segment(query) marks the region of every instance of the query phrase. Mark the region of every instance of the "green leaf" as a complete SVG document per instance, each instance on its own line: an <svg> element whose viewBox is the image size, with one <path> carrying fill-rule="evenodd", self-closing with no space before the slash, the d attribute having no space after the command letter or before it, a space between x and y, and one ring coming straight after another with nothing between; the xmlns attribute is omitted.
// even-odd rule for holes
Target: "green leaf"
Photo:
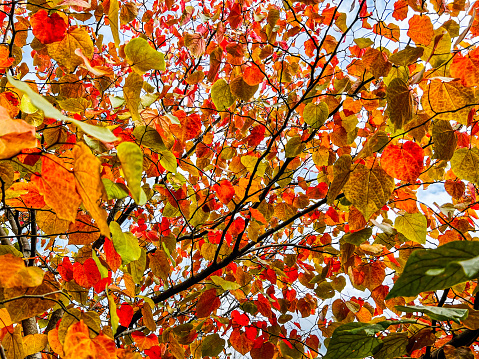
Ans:
<svg viewBox="0 0 479 359"><path fill-rule="evenodd" d="M92 257L96 264L101 275L101 279L109 277L108 276L108 270L100 261L95 251L96 250L92 250Z"/></svg>
<svg viewBox="0 0 479 359"><path fill-rule="evenodd" d="M142 205L146 203L146 197L141 186L141 180L143 168L143 154L139 146L131 142L122 142L117 148L117 153L121 163L124 174L128 183L128 188L130 189L132 196L136 203Z"/></svg>
<svg viewBox="0 0 479 359"><path fill-rule="evenodd" d="M174 124L181 125L181 123L178 118L178 117L168 113L166 113L166 117L170 120L171 124Z"/></svg>
<svg viewBox="0 0 479 359"><path fill-rule="evenodd" d="M329 343L327 352L323 359L339 359L364 358L371 355L375 349L381 345L382 341L370 334L371 329L366 329L371 326L366 323L360 323L354 322L352 323L344 324L335 329ZM382 329L376 330L374 331L376 332Z"/></svg>
<svg viewBox="0 0 479 359"><path fill-rule="evenodd" d="M149 126L137 126L132 133L136 140L139 144L147 147L157 152L160 152L166 150L166 148L160 135L153 127Z"/></svg>
<svg viewBox="0 0 479 359"><path fill-rule="evenodd" d="M453 241L434 249L417 250L411 253L406 264L403 272L385 299L389 299L401 296L415 296L422 292L445 289L474 278L479 274L479 242Z"/></svg>
<svg viewBox="0 0 479 359"><path fill-rule="evenodd" d="M10 84L26 94L29 98L31 103L36 107L44 112L45 117L53 118L62 121L73 123L84 132L93 137L105 142L113 142L119 139L107 128L88 124L68 117L64 115L44 98L44 97L34 91L29 85L24 82L14 79L11 75L7 73L7 77Z"/></svg>
<svg viewBox="0 0 479 359"><path fill-rule="evenodd" d="M124 185L120 183L115 183L109 179L103 177L102 181L107 194L109 200L114 199L121 199L127 197L129 193L127 187Z"/></svg>
<svg viewBox="0 0 479 359"><path fill-rule="evenodd" d="M439 321L446 321L451 320L459 324L460 324L460 321L466 319L468 315L468 309L450 308L439 307L433 306L395 306L396 310L408 313L419 312L423 313L429 316L431 319Z"/></svg>
<svg viewBox="0 0 479 359"><path fill-rule="evenodd" d="M113 244L115 249L122 259L122 263L125 264L138 260L142 254L141 249L138 243L138 239L131 233L122 231L120 225L116 222L111 222L109 227L111 231Z"/></svg>
<svg viewBox="0 0 479 359"><path fill-rule="evenodd" d="M479 183L479 150L476 146L470 149L468 148L461 148L456 150L451 160L451 167L455 175L460 178L474 183Z"/></svg>
<svg viewBox="0 0 479 359"><path fill-rule="evenodd" d="M229 84L223 79L218 79L214 84L211 89L211 97L213 102L215 106L218 111L222 111L231 106L235 102L236 98L232 95Z"/></svg>
<svg viewBox="0 0 479 359"><path fill-rule="evenodd" d="M222 278L218 276L211 276L211 281L212 279L213 283L221 287L225 290L228 291L235 290L241 288L241 285L237 283L225 280Z"/></svg>
<svg viewBox="0 0 479 359"><path fill-rule="evenodd" d="M405 323L415 323L415 320L406 320L390 321L386 320L373 324L356 322L344 324L335 329L331 338L326 355L323 359L345 359L364 358L371 355L379 350L383 346L383 341L373 336L378 332L386 330L390 326Z"/></svg>
<svg viewBox="0 0 479 359"><path fill-rule="evenodd" d="M305 107L303 111L303 116L305 123L316 129L320 128L324 124L327 119L329 115L329 110L327 105L323 102L318 104L308 103Z"/></svg>
<svg viewBox="0 0 479 359"><path fill-rule="evenodd" d="M152 69L163 71L165 72L166 66L163 54L157 51L149 45L148 41L142 38L136 38L129 41L125 48L125 54L128 60L132 67L137 73L141 75Z"/></svg>
<svg viewBox="0 0 479 359"><path fill-rule="evenodd" d="M298 135L293 137L287 142L287 143L285 147L285 156L288 158L293 158L297 156L302 152L306 145L302 143L301 137Z"/></svg>
<svg viewBox="0 0 479 359"><path fill-rule="evenodd" d="M160 158L160 163L162 167L171 172L175 173L177 169L177 160L174 154L168 150L164 149L163 151L159 152Z"/></svg>
<svg viewBox="0 0 479 359"><path fill-rule="evenodd" d="M223 351L225 344L225 340L221 338L220 337L219 335L215 333L206 337L202 342L201 346L202 354L203 357L216 357Z"/></svg>
<svg viewBox="0 0 479 359"><path fill-rule="evenodd" d="M423 47L412 47L408 45L405 49L393 54L389 57L389 61L394 64L398 66L407 66L415 62L419 58L423 55L424 51Z"/></svg>
<svg viewBox="0 0 479 359"><path fill-rule="evenodd" d="M357 232L349 233L345 235L340 239L343 241L358 246L363 243L367 240L372 236L372 228L368 227L358 231Z"/></svg>
<svg viewBox="0 0 479 359"><path fill-rule="evenodd" d="M354 42L362 49L366 48L370 46L374 43L371 39L367 38L356 38L358 39L354 39Z"/></svg>
<svg viewBox="0 0 479 359"><path fill-rule="evenodd" d="M396 333L393 332L382 338L383 345L381 346L379 350L375 351L373 355L375 359L389 359L398 357L402 357L407 352L406 349L409 342L408 338L408 334L406 332Z"/></svg>
<svg viewBox="0 0 479 359"><path fill-rule="evenodd" d="M422 244L426 244L427 226L427 219L423 214L419 213L406 213L397 217L394 225L398 232L402 233L408 240L416 242Z"/></svg>

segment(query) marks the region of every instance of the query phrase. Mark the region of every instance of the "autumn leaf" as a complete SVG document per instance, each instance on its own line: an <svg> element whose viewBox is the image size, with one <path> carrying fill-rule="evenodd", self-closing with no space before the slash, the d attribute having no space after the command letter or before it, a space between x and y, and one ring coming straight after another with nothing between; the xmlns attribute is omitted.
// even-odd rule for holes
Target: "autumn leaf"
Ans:
<svg viewBox="0 0 479 359"><path fill-rule="evenodd" d="M141 178L143 170L143 155L140 148L136 144L129 142L122 142L117 148L118 158L119 158L131 193L134 200L141 205L146 202L146 196L141 186Z"/></svg>
<svg viewBox="0 0 479 359"><path fill-rule="evenodd" d="M63 18L56 12L50 15L44 10L39 10L30 18L30 22L32 26L33 34L35 37L39 39L42 44L48 44L60 41L66 36L67 24Z"/></svg>
<svg viewBox="0 0 479 359"><path fill-rule="evenodd" d="M163 71L165 68L165 64L164 55L152 48L146 40L142 38L136 38L129 41L125 48L125 54L130 64L135 71L140 75L141 75L152 69Z"/></svg>
<svg viewBox="0 0 479 359"><path fill-rule="evenodd" d="M431 21L428 16L423 16L415 15L409 19L409 29L407 34L411 39L413 41L417 44L429 45L432 40L434 36L434 29Z"/></svg>
<svg viewBox="0 0 479 359"><path fill-rule="evenodd" d="M98 203L99 199L103 196L104 190L103 184L100 177L101 167L100 161L92 154L90 150L85 144L81 143L79 146L74 148L73 153L74 158L73 171L76 182L76 189L82 199L83 204L95 220L99 228L102 235L109 236L110 233L107 222L107 213Z"/></svg>
<svg viewBox="0 0 479 359"><path fill-rule="evenodd" d="M344 193L346 197L364 216L366 220L370 218L371 215L385 205L394 188L394 180L382 169L378 167L370 169L361 164L357 164L351 173L348 181L344 187Z"/></svg>
<svg viewBox="0 0 479 359"><path fill-rule="evenodd" d="M35 136L35 128L22 120L12 120L8 112L4 107L0 106L0 120L1 124L0 131L0 159L6 159L15 156L24 149L37 147L37 140Z"/></svg>
<svg viewBox="0 0 479 359"><path fill-rule="evenodd" d="M221 303L219 298L218 298L216 293L216 289L211 289L202 293L196 305L196 314L198 318L202 318L209 317L211 313L218 309Z"/></svg>
<svg viewBox="0 0 479 359"><path fill-rule="evenodd" d="M399 145L388 145L384 150L381 156L381 167L392 177L413 183L417 180L423 169L424 153L423 149L417 144L411 141L408 141Z"/></svg>

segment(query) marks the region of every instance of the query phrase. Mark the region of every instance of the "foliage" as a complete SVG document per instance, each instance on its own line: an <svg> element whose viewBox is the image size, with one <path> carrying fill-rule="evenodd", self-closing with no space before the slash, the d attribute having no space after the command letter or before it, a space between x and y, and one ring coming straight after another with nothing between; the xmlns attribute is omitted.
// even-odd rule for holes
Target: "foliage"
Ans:
<svg viewBox="0 0 479 359"><path fill-rule="evenodd" d="M362 0L207 1L59 0L5 0L0 6L0 23L3 37L0 55L0 358L98 358L102 359L236 357L266 358L392 358L396 357L451 358L479 357L475 343L479 336L479 246L477 241L479 162L477 100L475 90L479 83L479 2L445 0L377 2Z"/></svg>

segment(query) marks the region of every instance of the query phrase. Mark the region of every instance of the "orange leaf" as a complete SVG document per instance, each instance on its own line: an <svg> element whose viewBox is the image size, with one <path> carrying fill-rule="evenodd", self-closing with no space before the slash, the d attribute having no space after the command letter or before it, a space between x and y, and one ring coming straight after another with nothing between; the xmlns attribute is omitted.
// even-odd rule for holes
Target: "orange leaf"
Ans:
<svg viewBox="0 0 479 359"><path fill-rule="evenodd" d="M456 77L461 79L462 85L467 87L479 85L479 52L478 47L464 56L460 53L458 53L454 56L453 61L450 67L450 72L452 77Z"/></svg>
<svg viewBox="0 0 479 359"><path fill-rule="evenodd" d="M73 149L74 165L74 169L73 173L76 180L76 188L82 200L85 207L94 219L100 230L101 234L107 237L111 234L107 222L107 212L99 205L104 192L104 186L100 178L101 166L101 162L93 155L91 151L84 143L81 143Z"/></svg>
<svg viewBox="0 0 479 359"><path fill-rule="evenodd" d="M61 357L64 357L65 353L64 355L63 347L60 341L59 340L58 333L58 329L53 329L48 332L48 341L51 349Z"/></svg>
<svg viewBox="0 0 479 359"><path fill-rule="evenodd" d="M25 148L35 148L37 145L37 141L35 135L35 128L22 120L12 120L7 109L0 105L0 160L10 158L16 155Z"/></svg>
<svg viewBox="0 0 479 359"><path fill-rule="evenodd" d="M192 139L199 135L201 131L201 124L202 126L200 115L194 114L188 116L184 111L180 110L173 113L179 120L181 124L179 125L174 124L170 126L171 133L178 138L179 141L184 144L188 140Z"/></svg>
<svg viewBox="0 0 479 359"><path fill-rule="evenodd" d="M243 73L243 79L248 85L253 86L260 84L263 80L264 79L264 75L262 71L256 66L250 66L245 69Z"/></svg>
<svg viewBox="0 0 479 359"><path fill-rule="evenodd" d="M228 204L233 198L235 194L235 191L230 181L226 180L223 180L213 186L213 190L217 192L216 193L220 201L224 204Z"/></svg>
<svg viewBox="0 0 479 359"><path fill-rule="evenodd" d="M5 288L24 287L22 288L36 287L42 284L43 279L45 272L37 267L25 267L25 264L22 258L16 257L12 254L7 254L0 256L0 287Z"/></svg>
<svg viewBox="0 0 479 359"><path fill-rule="evenodd" d="M261 212L256 209L252 208L249 209L253 218L263 224L266 224L267 222L267 221Z"/></svg>
<svg viewBox="0 0 479 359"><path fill-rule="evenodd" d="M204 318L209 317L212 312L219 308L221 303L220 299L216 296L216 289L211 289L202 293L197 303L196 308L196 313L198 318Z"/></svg>
<svg viewBox="0 0 479 359"><path fill-rule="evenodd" d="M245 355L253 349L254 341L250 339L246 336L246 334L241 332L240 329L234 329L229 339L231 344L236 351L243 355Z"/></svg>
<svg viewBox="0 0 479 359"><path fill-rule="evenodd" d="M9 48L6 46L0 46L0 69L10 67L15 60L14 58L9 56Z"/></svg>
<svg viewBox="0 0 479 359"><path fill-rule="evenodd" d="M131 335L136 344L140 350L150 349L154 346L159 344L157 336L153 333L147 336L143 333L139 331L134 331Z"/></svg>
<svg viewBox="0 0 479 359"><path fill-rule="evenodd" d="M409 141L399 146L393 145L387 146L383 152L381 158L381 166L390 176L395 178L413 183L420 175L423 169L424 151L419 145L412 141Z"/></svg>
<svg viewBox="0 0 479 359"><path fill-rule="evenodd" d="M434 29L431 21L428 16L424 16L414 15L409 21L409 29L407 35L417 44L428 45L431 41L434 36Z"/></svg>
<svg viewBox="0 0 479 359"><path fill-rule="evenodd" d="M407 18L408 8L409 8L408 3L406 0L399 0L394 3L394 10L392 16L397 20L403 20Z"/></svg>
<svg viewBox="0 0 479 359"><path fill-rule="evenodd" d="M81 203L80 195L77 193L75 183L75 176L67 169L65 164L61 158L47 154L42 157L42 172L41 177L35 177L31 179L36 183L40 193L44 196L45 203L53 208L59 218L74 222L76 218L77 211Z"/></svg>
<svg viewBox="0 0 479 359"><path fill-rule="evenodd" d="M400 37L400 29L398 25L391 23L387 25L383 22L381 21L377 23L376 23L373 28L373 32L377 34L385 37L395 42L398 42Z"/></svg>

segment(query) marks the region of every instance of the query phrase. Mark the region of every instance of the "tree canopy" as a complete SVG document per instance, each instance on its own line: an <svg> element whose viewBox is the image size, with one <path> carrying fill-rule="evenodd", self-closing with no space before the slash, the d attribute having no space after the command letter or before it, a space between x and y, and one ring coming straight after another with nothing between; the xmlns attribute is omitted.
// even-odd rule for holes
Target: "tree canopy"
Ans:
<svg viewBox="0 0 479 359"><path fill-rule="evenodd" d="M479 181L479 128L476 89L479 84L479 2L436 0L398 0L389 2L365 0L210 0L204 1L136 0L4 0L0 6L0 180L0 358L93 359L227 358L278 359L322 358L331 359L421 357L425 359L479 358L475 343L479 336L479 255L477 186Z"/></svg>

